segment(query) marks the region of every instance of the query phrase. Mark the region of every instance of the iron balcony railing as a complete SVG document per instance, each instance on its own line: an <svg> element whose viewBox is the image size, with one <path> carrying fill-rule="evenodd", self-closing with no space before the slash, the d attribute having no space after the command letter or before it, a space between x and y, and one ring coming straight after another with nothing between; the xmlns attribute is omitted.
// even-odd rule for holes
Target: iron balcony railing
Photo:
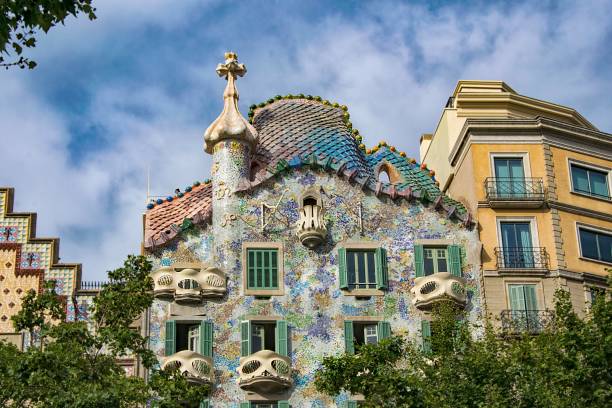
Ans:
<svg viewBox="0 0 612 408"><path fill-rule="evenodd" d="M103 286L104 285L108 283L107 281L81 281L79 284L78 289L81 290L101 290Z"/></svg>
<svg viewBox="0 0 612 408"><path fill-rule="evenodd" d="M498 269L547 269L548 263L548 256L545 247L528 247L520 248L498 247L494 249L496 257Z"/></svg>
<svg viewBox="0 0 612 408"><path fill-rule="evenodd" d="M529 333L533 334L541 332L552 324L554 320L554 314L548 310L503 310L500 315L503 332L514 334Z"/></svg>
<svg viewBox="0 0 612 408"><path fill-rule="evenodd" d="M543 182L541 178L504 178L490 177L485 179L485 186L486 196L488 200L517 200L542 201L545 197L544 193Z"/></svg>

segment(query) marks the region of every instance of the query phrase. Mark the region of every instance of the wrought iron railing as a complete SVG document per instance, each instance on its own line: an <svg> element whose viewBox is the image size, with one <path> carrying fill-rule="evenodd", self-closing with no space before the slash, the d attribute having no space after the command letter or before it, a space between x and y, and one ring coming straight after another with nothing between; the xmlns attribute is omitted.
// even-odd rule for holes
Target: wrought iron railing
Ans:
<svg viewBox="0 0 612 408"><path fill-rule="evenodd" d="M495 252L498 269L547 269L548 265L548 255L546 249L542 247L508 248L509 247L496 247Z"/></svg>
<svg viewBox="0 0 612 408"><path fill-rule="evenodd" d="M544 200L545 196L544 193L543 182L541 178L504 178L490 177L485 179L485 186L486 196L488 200L531 200L535 201Z"/></svg>
<svg viewBox="0 0 612 408"><path fill-rule="evenodd" d="M500 315L502 327L502 330L507 333L515 334L526 333L539 333L551 325L554 321L554 315L552 311L546 310L503 310Z"/></svg>
<svg viewBox="0 0 612 408"><path fill-rule="evenodd" d="M108 283L107 281L81 281L79 284L78 289L81 290L101 290L104 285Z"/></svg>

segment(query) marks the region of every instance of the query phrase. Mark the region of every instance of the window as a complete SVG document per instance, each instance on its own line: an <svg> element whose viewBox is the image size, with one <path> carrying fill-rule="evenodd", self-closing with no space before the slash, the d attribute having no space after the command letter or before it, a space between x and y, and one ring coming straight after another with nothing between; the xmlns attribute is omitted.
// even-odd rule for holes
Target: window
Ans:
<svg viewBox="0 0 612 408"><path fill-rule="evenodd" d="M282 319L277 321L243 321L241 324L241 356L244 357L262 350L270 350L284 356L288 356L288 331L287 322Z"/></svg>
<svg viewBox="0 0 612 408"><path fill-rule="evenodd" d="M578 165L573 163L570 164L571 171L572 187L574 192L591 195L591 196L608 199L610 198L608 182L608 172Z"/></svg>
<svg viewBox="0 0 612 408"><path fill-rule="evenodd" d="M522 158L512 157L494 157L494 168L496 181L497 197L509 197L525 195L526 191L525 176Z"/></svg>
<svg viewBox="0 0 612 408"><path fill-rule="evenodd" d="M589 289L590 301L592 306L599 298L605 298L606 293L606 289L605 288L597 287L590 287Z"/></svg>
<svg viewBox="0 0 612 408"><path fill-rule="evenodd" d="M462 272L461 253L461 249L459 245L437 246L424 246L418 244L414 246L414 254L416 277L428 276L437 273L449 272L455 276L461 276Z"/></svg>
<svg viewBox="0 0 612 408"><path fill-rule="evenodd" d="M338 253L338 259L340 279L340 289L351 290L386 289L388 279L386 250L383 248L352 248L339 248Z"/></svg>
<svg viewBox="0 0 612 408"><path fill-rule="evenodd" d="M612 263L612 235L602 232L579 227L579 233L581 256L589 259Z"/></svg>
<svg viewBox="0 0 612 408"><path fill-rule="evenodd" d="M531 234L531 222L527 221L515 222L517 221L508 222L504 221L499 223L501 237L503 265L504 268L534 268L537 260L538 265L541 264L538 253L533 247L533 240Z"/></svg>
<svg viewBox="0 0 612 408"><path fill-rule="evenodd" d="M542 326L540 322L540 315L537 302L536 293L536 284L510 284L508 287L512 323L515 329L522 331L537 332L541 330Z"/></svg>
<svg viewBox="0 0 612 408"><path fill-rule="evenodd" d="M354 354L356 346L361 346L365 344L376 344L380 340L390 337L391 333L390 323L383 321L376 322L370 321L344 321L345 340L345 349L347 353Z"/></svg>
<svg viewBox="0 0 612 408"><path fill-rule="evenodd" d="M193 322L184 322L172 320L168 320L165 324L165 355L169 356L179 351L188 350L196 352L205 356L212 357L213 331L213 327L212 322L207 321Z"/></svg>
<svg viewBox="0 0 612 408"><path fill-rule="evenodd" d="M243 286L246 295L265 296L278 295L282 295L284 290L283 281L283 265L282 244L271 242L256 242L254 243L245 243L243 247Z"/></svg>
<svg viewBox="0 0 612 408"><path fill-rule="evenodd" d="M247 284L249 289L278 289L278 250L274 249L248 249L248 263L247 267L248 271L248 282Z"/></svg>
<svg viewBox="0 0 612 408"><path fill-rule="evenodd" d="M358 401L350 400L344 401L343 408L358 408L360 405Z"/></svg>

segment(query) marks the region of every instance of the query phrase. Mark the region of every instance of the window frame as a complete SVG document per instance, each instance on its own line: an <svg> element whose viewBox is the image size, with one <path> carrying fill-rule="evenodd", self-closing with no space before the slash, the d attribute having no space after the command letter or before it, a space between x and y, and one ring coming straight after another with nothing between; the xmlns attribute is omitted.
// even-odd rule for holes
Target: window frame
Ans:
<svg viewBox="0 0 612 408"><path fill-rule="evenodd" d="M531 240L531 248L537 248L541 247L538 233L537 222L537 218L532 216L526 217L512 217L498 216L496 218L496 222L498 245L496 245L500 248L505 248L503 242L501 228L501 223L509 223L513 222L517 223L524 222L529 222L530 226Z"/></svg>
<svg viewBox="0 0 612 408"><path fill-rule="evenodd" d="M574 159L568 158L568 172L570 192L578 195L608 202L612 201L612 196L611 192L612 184L612 169L605 167L588 163ZM574 182L572 172L572 166L579 167L588 170L595 171L607 174L606 179L607 183L608 195L607 197L592 194L590 191L588 192L579 191L574 188ZM589 190L590 188L590 182L589 184Z"/></svg>
<svg viewBox="0 0 612 408"><path fill-rule="evenodd" d="M462 278L464 275L463 271L464 263L465 248L463 244L449 239L416 239L414 245L412 253L413 259L413 265L415 272L415 278L420 278L435 275L436 272L430 275L425 275L425 249L446 249L447 271L445 272L455 276ZM453 259L449 250L451 246L457 247L459 259L457 259L459 269L457 274L453 273L454 268L453 263ZM417 264L416 247L421 246L423 259L422 260L422 275L419 274L419 267Z"/></svg>
<svg viewBox="0 0 612 408"><path fill-rule="evenodd" d="M592 226L577 222L576 223L576 234L577 242L579 253L579 259L586 261L599 263L607 265L612 265L612 262L610 262L603 260L591 258L584 256L582 246L580 234L580 230L583 229L592 232L607 235L612 237L612 231L606 230L605 229Z"/></svg>
<svg viewBox="0 0 612 408"><path fill-rule="evenodd" d="M424 244L423 248L424 262L424 266L423 268L425 276L428 276L440 273L438 263L440 259L444 259L446 263L446 271L441 272L450 272L450 265L448 251L448 245L432 246L429 245L425 246ZM433 255L432 258L433 270L431 274L427 274L425 268L426 251L432 251ZM445 256L444 258L438 258L438 253L441 249L444 252Z"/></svg>
<svg viewBox="0 0 612 408"><path fill-rule="evenodd" d="M244 242L242 245L242 283L244 295L260 296L264 297L271 296L280 296L284 295L284 257L283 244L278 242ZM277 250L277 274L278 286L276 289L254 288L249 288L248 283L248 254L249 250L255 250L260 249L266 250L275 249Z"/></svg>
<svg viewBox="0 0 612 408"><path fill-rule="evenodd" d="M356 325L363 327L364 341L364 346L366 343L365 335L366 327L373 324L376 328L377 343L384 339L391 337L393 333L390 320L385 320L385 317L373 316L345 316L343 323L343 332L345 352L348 354L355 354L355 350L357 345L355 342ZM349 343L347 336L347 328L353 336Z"/></svg>
<svg viewBox="0 0 612 408"><path fill-rule="evenodd" d="M494 177L497 178L497 175L495 173L495 158L504 158L508 159L515 158L521 158L523 165L524 178L531 178L530 157L528 152L522 152L519 151L515 152L490 152L490 177Z"/></svg>
<svg viewBox="0 0 612 408"><path fill-rule="evenodd" d="M342 248L346 251L356 251L360 250L369 251L375 251L378 249L384 249L386 255L386 249L382 242L341 242L336 249L336 256L339 257L340 253L339 249ZM388 255L387 255L386 277L387 275L386 281L387 289L369 288L341 289L342 293L346 296L364 297L377 296L384 296L388 288L388 278L389 274ZM338 268L338 279L340 282L340 261L337 262ZM347 282L348 280L348 269L347 271ZM375 270L375 276L377 276L377 272ZM378 281L376 281L376 286L378 286Z"/></svg>

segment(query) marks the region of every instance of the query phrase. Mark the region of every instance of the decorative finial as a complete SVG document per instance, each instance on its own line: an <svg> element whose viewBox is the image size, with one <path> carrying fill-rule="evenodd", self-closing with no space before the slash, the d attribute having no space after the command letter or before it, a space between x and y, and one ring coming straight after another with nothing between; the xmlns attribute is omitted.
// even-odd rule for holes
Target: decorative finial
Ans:
<svg viewBox="0 0 612 408"><path fill-rule="evenodd" d="M219 76L224 78L228 81L224 93L224 107L222 112L216 120L209 126L204 135L206 152L212 154L214 145L223 140L229 139L240 141L249 145L253 149L257 143L258 137L258 133L254 128L240 113L238 107L239 94L235 86L235 78L244 76L247 70L244 64L238 63L237 54L233 52L225 52L225 63L217 66L216 71Z"/></svg>

